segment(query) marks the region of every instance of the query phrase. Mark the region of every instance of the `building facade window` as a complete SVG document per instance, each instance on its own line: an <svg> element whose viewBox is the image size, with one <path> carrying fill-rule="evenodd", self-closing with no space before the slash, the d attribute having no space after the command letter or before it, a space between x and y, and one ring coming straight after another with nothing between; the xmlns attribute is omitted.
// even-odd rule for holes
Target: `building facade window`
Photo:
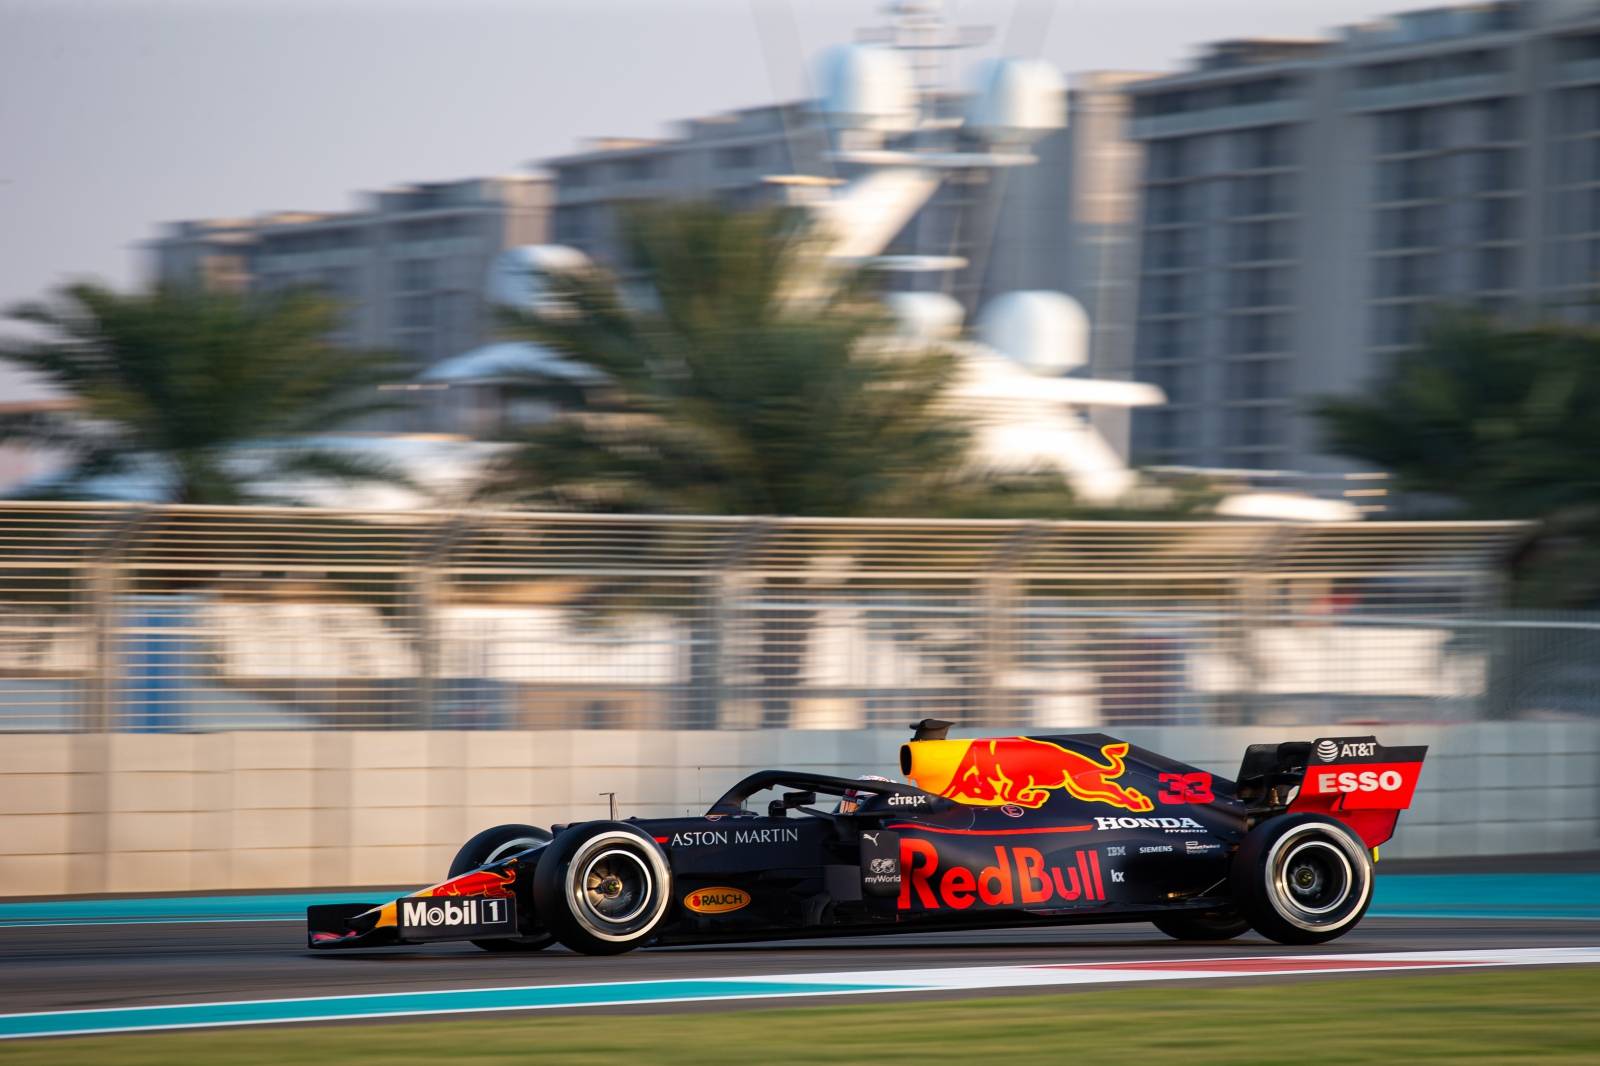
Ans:
<svg viewBox="0 0 1600 1066"><path fill-rule="evenodd" d="M1244 309L1283 306L1289 302L1291 275L1285 268L1263 267L1230 270L1227 275L1226 294L1228 306L1235 309Z"/></svg>
<svg viewBox="0 0 1600 1066"><path fill-rule="evenodd" d="M1440 242L1442 230L1442 213L1438 205L1415 205L1381 210L1377 213L1376 234L1376 247L1387 250L1436 246Z"/></svg>
<svg viewBox="0 0 1600 1066"><path fill-rule="evenodd" d="M1461 157L1463 172L1463 191L1473 193L1506 191L1512 187L1514 154L1507 149L1484 149L1465 153Z"/></svg>
<svg viewBox="0 0 1600 1066"><path fill-rule="evenodd" d="M1249 221L1229 224L1229 258L1235 262L1269 261L1287 259L1291 255L1290 227L1287 221Z"/></svg>
<svg viewBox="0 0 1600 1066"><path fill-rule="evenodd" d="M1292 177L1288 174L1278 173L1237 178L1229 182L1229 201L1230 213L1235 216L1248 216L1284 213L1290 210L1292 204L1291 187Z"/></svg>
<svg viewBox="0 0 1600 1066"><path fill-rule="evenodd" d="M1405 201L1438 198L1443 192L1441 157L1416 157L1378 163L1376 174L1377 185L1376 196L1379 201Z"/></svg>
<svg viewBox="0 0 1600 1066"><path fill-rule="evenodd" d="M1152 180L1171 180L1189 176L1193 149L1190 139L1173 138L1154 142L1149 146L1147 171Z"/></svg>
<svg viewBox="0 0 1600 1066"><path fill-rule="evenodd" d="M1287 315L1278 313L1249 313L1229 315L1225 321L1225 341L1227 353L1237 355L1287 352L1289 344L1289 319Z"/></svg>
<svg viewBox="0 0 1600 1066"><path fill-rule="evenodd" d="M1233 134L1232 162L1235 169L1258 169L1282 167L1292 165L1294 130L1288 126L1280 125L1247 130Z"/></svg>
<svg viewBox="0 0 1600 1066"><path fill-rule="evenodd" d="M1558 124L1561 132L1571 136L1600 129L1600 85L1562 90L1557 107Z"/></svg>
<svg viewBox="0 0 1600 1066"><path fill-rule="evenodd" d="M749 145L736 145L718 148L714 153L714 163L721 170L747 170L756 167L759 156L757 147Z"/></svg>
<svg viewBox="0 0 1600 1066"><path fill-rule="evenodd" d="M1379 152L1383 154L1415 153L1437 149L1443 145L1444 125L1438 112L1432 109L1410 109L1383 113L1377 116Z"/></svg>
<svg viewBox="0 0 1600 1066"><path fill-rule="evenodd" d="M1233 360L1227 363L1224 378L1225 397L1231 401L1249 401L1284 398L1288 390L1289 377L1287 360L1282 359L1252 359L1248 360Z"/></svg>
<svg viewBox="0 0 1600 1066"><path fill-rule="evenodd" d="M1157 231L1151 234L1145 248L1145 269L1150 270L1184 269L1191 266L1194 260L1195 239L1187 229Z"/></svg>
<svg viewBox="0 0 1600 1066"><path fill-rule="evenodd" d="M1185 332L1182 323L1172 320L1158 320L1139 323L1137 337L1138 355L1141 361L1159 361L1183 358L1185 354L1184 342Z"/></svg>
<svg viewBox="0 0 1600 1066"><path fill-rule="evenodd" d="M1145 216L1148 225L1184 224L1197 221L1199 216L1197 189L1187 185L1151 186L1146 193Z"/></svg>
<svg viewBox="0 0 1600 1066"><path fill-rule="evenodd" d="M1196 440L1192 416L1188 411L1160 408L1140 413L1139 428L1145 431L1141 434L1146 450L1155 453L1172 453L1195 446Z"/></svg>
<svg viewBox="0 0 1600 1066"><path fill-rule="evenodd" d="M1141 312L1146 315L1182 314L1191 311L1194 285L1187 275L1154 275L1146 278L1141 286Z"/></svg>
<svg viewBox="0 0 1600 1066"><path fill-rule="evenodd" d="M401 260L395 266L395 288L403 292L417 292L433 288L435 283L435 263L428 259L413 258Z"/></svg>
<svg viewBox="0 0 1600 1066"><path fill-rule="evenodd" d="M589 223L589 209L583 206L573 205L563 205L554 211L554 232L555 240L560 243L578 245L588 240L591 235Z"/></svg>
<svg viewBox="0 0 1600 1066"><path fill-rule="evenodd" d="M1424 253L1391 257L1378 260L1374 278L1373 296L1379 298L1430 296L1440 291L1440 258L1435 254Z"/></svg>
<svg viewBox="0 0 1600 1066"><path fill-rule="evenodd" d="M1513 249L1503 247L1479 248L1474 257L1474 275L1475 287L1480 290L1497 291L1514 288L1515 256Z"/></svg>
<svg viewBox="0 0 1600 1066"><path fill-rule="evenodd" d="M653 180L660 176L660 172L662 160L651 156L636 156L621 160L616 163L616 174L619 181L633 183Z"/></svg>
<svg viewBox="0 0 1600 1066"><path fill-rule="evenodd" d="M1558 179L1566 184L1580 184L1600 182L1600 138L1585 138L1567 141L1559 147Z"/></svg>
<svg viewBox="0 0 1600 1066"><path fill-rule="evenodd" d="M1511 57L1505 49L1472 48L1457 52L1425 56L1412 59L1364 65L1357 72L1357 83L1364 88L1389 88L1450 79L1493 75L1506 70Z"/></svg>
<svg viewBox="0 0 1600 1066"><path fill-rule="evenodd" d="M1253 448L1281 445L1287 431L1286 413L1281 407L1261 405L1241 406L1226 407L1227 416L1224 423L1223 439L1226 446L1237 448Z"/></svg>
<svg viewBox="0 0 1600 1066"><path fill-rule="evenodd" d="M1515 233L1517 202L1508 198L1479 199L1472 205L1473 223L1472 237L1477 241L1497 241L1513 239ZM1585 198L1583 217L1587 221L1586 229L1600 230L1600 190L1591 190Z"/></svg>
<svg viewBox="0 0 1600 1066"><path fill-rule="evenodd" d="M1413 345L1419 340L1421 315L1418 306L1413 303L1376 304L1372 320L1372 338L1374 345L1382 347L1408 346Z"/></svg>
<svg viewBox="0 0 1600 1066"><path fill-rule="evenodd" d="M1564 284L1577 286L1590 286L1600 282L1600 237L1566 242L1561 259L1560 277Z"/></svg>
<svg viewBox="0 0 1600 1066"><path fill-rule="evenodd" d="M1518 140L1517 121L1517 101L1504 97L1478 101L1465 105L1462 110L1462 140L1466 143L1500 143Z"/></svg>

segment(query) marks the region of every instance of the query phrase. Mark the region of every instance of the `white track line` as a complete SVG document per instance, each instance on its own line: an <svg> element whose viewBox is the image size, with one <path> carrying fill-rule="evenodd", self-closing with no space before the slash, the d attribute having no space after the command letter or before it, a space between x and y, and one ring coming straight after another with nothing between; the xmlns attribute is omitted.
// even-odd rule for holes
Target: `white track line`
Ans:
<svg viewBox="0 0 1600 1066"><path fill-rule="evenodd" d="M1383 972L1428 972L1436 970L1545 965L1600 965L1600 946L1581 947L1213 957L1200 959L1128 959L1050 964L855 971L447 989L262 1000L238 1000L21 1013L0 1015L0 1039L360 1019L381 1019L456 1014L898 993L938 992L1177 981L1213 981L1221 978Z"/></svg>

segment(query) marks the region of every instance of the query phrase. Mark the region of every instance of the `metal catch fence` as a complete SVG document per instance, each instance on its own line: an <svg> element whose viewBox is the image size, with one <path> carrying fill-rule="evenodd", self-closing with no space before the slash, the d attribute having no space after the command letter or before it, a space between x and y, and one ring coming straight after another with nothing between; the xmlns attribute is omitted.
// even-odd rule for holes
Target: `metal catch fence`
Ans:
<svg viewBox="0 0 1600 1066"><path fill-rule="evenodd" d="M971 725L1075 729L1127 725L1404 719L1461 720L1519 709L1491 679L1497 638L1484 621L1496 602L1499 562L1525 529L1514 523L1172 523L693 518L478 512L354 513L327 510L0 503L0 731L403 728L870 728L932 715Z"/></svg>

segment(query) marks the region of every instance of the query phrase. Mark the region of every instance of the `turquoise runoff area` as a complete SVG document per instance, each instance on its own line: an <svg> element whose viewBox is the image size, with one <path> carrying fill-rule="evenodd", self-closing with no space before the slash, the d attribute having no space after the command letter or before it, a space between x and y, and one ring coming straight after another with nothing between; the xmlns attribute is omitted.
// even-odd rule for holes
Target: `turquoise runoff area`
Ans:
<svg viewBox="0 0 1600 1066"><path fill-rule="evenodd" d="M807 982L734 978L730 979L700 979L492 989L468 989L275 1000L189 1004L0 1015L0 1039L194 1027L426 1015L449 1013L589 1006L907 990L917 986L902 985Z"/></svg>
<svg viewBox="0 0 1600 1066"><path fill-rule="evenodd" d="M1380 870L1370 916L1405 917L1600 920L1600 873L1474 874L1385 874ZM363 892L336 892L59 900L0 903L0 927L303 920L306 906L320 904L388 901L396 892L378 890Z"/></svg>
<svg viewBox="0 0 1600 1066"><path fill-rule="evenodd" d="M1600 873L1384 874L1380 865L1373 904L1368 913L1373 916L1439 918L1600 920Z"/></svg>
<svg viewBox="0 0 1600 1066"><path fill-rule="evenodd" d="M385 902L399 893L379 890L363 892L250 894L244 895L75 899L0 903L0 927L55 925L109 925L192 922L231 922L303 920L308 905L365 902Z"/></svg>

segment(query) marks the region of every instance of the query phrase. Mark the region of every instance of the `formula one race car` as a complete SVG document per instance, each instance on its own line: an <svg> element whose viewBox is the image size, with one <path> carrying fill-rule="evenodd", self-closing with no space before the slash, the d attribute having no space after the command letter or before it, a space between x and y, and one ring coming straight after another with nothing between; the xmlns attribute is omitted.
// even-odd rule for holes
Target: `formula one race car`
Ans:
<svg viewBox="0 0 1600 1066"><path fill-rule="evenodd" d="M520 824L489 828L465 843L443 882L386 903L314 906L308 909L309 947L330 950L466 939L489 951L534 951L556 942L590 955L618 953L645 945L1077 923L1149 921L1176 939L1228 939L1251 929L1281 944L1329 942L1357 925L1372 898L1374 850L1390 837L1416 786L1426 747L1385 748L1371 735L1249 746L1235 782L1101 734L946 740L949 724L929 719L900 752L901 770L914 784L774 770L755 773L736 784L700 817L581 822L545 830Z"/></svg>

